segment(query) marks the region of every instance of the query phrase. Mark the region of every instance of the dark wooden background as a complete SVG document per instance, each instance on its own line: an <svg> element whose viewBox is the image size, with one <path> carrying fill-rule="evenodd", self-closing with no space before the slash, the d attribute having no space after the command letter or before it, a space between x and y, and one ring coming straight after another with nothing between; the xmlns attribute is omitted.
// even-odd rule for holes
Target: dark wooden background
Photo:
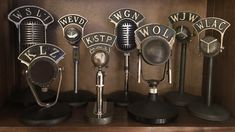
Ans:
<svg viewBox="0 0 235 132"><path fill-rule="evenodd" d="M231 25L225 34L224 41L225 51L224 49L222 53L215 57L214 65L213 86L213 93L214 101L222 105L229 110L233 114L231 115L235 115L235 104L234 102L235 98L234 93L235 95L235 61L234 56L235 46L234 41L235 43L235 20L234 7L235 1L233 0L222 1L218 0L209 0L208 3L208 16L214 16L222 18L226 20L231 23Z"/></svg>

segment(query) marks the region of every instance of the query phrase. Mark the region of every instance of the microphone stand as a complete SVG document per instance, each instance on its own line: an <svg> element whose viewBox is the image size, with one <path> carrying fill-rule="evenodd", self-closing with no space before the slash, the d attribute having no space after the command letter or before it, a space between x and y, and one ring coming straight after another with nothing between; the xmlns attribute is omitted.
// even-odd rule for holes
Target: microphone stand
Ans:
<svg viewBox="0 0 235 132"><path fill-rule="evenodd" d="M159 80L153 80L155 79L148 80L144 79L144 77L142 73L142 68L141 70L141 74L145 82L146 81L149 85L149 93L147 98L143 100L133 103L128 106L128 115L132 118L136 120L144 123L153 124L165 124L173 121L177 118L178 114L177 110L173 107L169 105L159 96L157 86L158 88L159 83L163 81L165 77L166 70L167 64L165 64L165 66L163 74L161 79ZM141 64L142 66L142 62L141 60Z"/></svg>
<svg viewBox="0 0 235 132"><path fill-rule="evenodd" d="M193 103L189 104L188 108L191 114L202 119L212 121L224 121L230 118L230 113L226 110L220 106L216 104L212 103L212 86L213 68L213 57L209 57L209 61L208 72L207 80L208 80L206 88L207 88L207 95L206 102L199 100Z"/></svg>
<svg viewBox="0 0 235 132"><path fill-rule="evenodd" d="M104 125L110 123L112 120L113 111L113 107L112 103L105 102L103 99L103 95L104 81L104 72L103 72L101 67L99 67L97 72L96 75L96 96L97 94L96 102L93 102L88 104L87 113L86 115L90 123L101 125Z"/></svg>
<svg viewBox="0 0 235 132"><path fill-rule="evenodd" d="M124 92L127 98L128 95L129 87L129 59L130 53L126 53L124 54L125 60L124 66L125 76L124 88Z"/></svg>
<svg viewBox="0 0 235 132"><path fill-rule="evenodd" d="M86 105L89 101L94 101L95 97L94 96L91 92L84 90L80 90L78 89L79 83L79 76L78 78L79 70L79 45L76 44L79 43L80 38L79 40L78 37L76 41L72 40L70 40L66 38L68 41L73 47L73 66L74 71L73 76L73 87L74 87L72 91L63 92L61 95L60 101L68 103L70 106L74 107L78 107ZM79 37L81 37L80 35Z"/></svg>
<svg viewBox="0 0 235 132"><path fill-rule="evenodd" d="M79 82L78 77L79 67L78 69L79 59L79 47L77 46L73 46L73 56L74 70L74 93L77 94L78 92L78 88Z"/></svg>
<svg viewBox="0 0 235 132"><path fill-rule="evenodd" d="M130 53L124 53L124 69L125 77L124 86L124 90L122 91L118 91L110 94L108 98L109 101L113 101L117 106L124 107L128 106L129 103L135 102L139 100L142 100L144 97L145 96L141 94L136 92L130 91L129 90L129 61Z"/></svg>
<svg viewBox="0 0 235 132"><path fill-rule="evenodd" d="M187 42L185 41L181 43L181 50L180 63L180 67L179 84L179 91L177 92L168 92L165 96L165 97L167 100L169 102L174 105L178 106L182 106L182 107L187 105L197 99L196 98L196 97L190 94L184 92L185 86L185 78L186 62L187 46Z"/></svg>
<svg viewBox="0 0 235 132"><path fill-rule="evenodd" d="M28 74L31 71L26 70L26 79L32 93L33 93L33 97L34 97L38 105L36 105L26 109L22 115L21 114L20 119L24 124L31 125L54 125L63 121L69 118L71 114L71 108L66 104L57 102L58 100L61 88L62 76L62 70L63 69L59 68L59 82L57 87L57 91L55 100L52 102L43 102L40 98L38 93L37 95L37 89L32 83L29 79ZM49 89L44 87L44 88L41 89Z"/></svg>

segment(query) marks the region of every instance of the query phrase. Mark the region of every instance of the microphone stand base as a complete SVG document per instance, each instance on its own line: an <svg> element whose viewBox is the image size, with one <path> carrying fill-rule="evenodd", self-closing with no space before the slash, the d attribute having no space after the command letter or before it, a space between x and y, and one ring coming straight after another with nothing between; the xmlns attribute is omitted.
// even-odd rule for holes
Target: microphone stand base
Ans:
<svg viewBox="0 0 235 132"><path fill-rule="evenodd" d="M164 124L172 122L177 118L178 114L177 110L173 107L167 104L157 95L156 96L155 94L156 98L155 100L151 100L150 98L137 102L134 103L129 105L127 109L128 111L128 115L133 119L139 122L145 123L148 124Z"/></svg>
<svg viewBox="0 0 235 132"><path fill-rule="evenodd" d="M19 89L15 91L13 91L13 92L8 100L10 100L8 101L14 105L21 107L26 107L34 105L38 104L37 103L29 87L23 89ZM48 90L47 92L42 92L40 88L36 88L36 91L40 99L40 100L45 101L49 101L55 97L56 93L53 91L49 89Z"/></svg>
<svg viewBox="0 0 235 132"><path fill-rule="evenodd" d="M114 92L109 95L107 99L108 101L113 102L114 102L116 106L123 107L129 106L128 105L129 103L133 103L137 101L142 100L146 97L145 96L139 93L131 91L128 91L127 95L125 92L126 91L116 91L118 92Z"/></svg>
<svg viewBox="0 0 235 132"><path fill-rule="evenodd" d="M226 110L220 106L215 104L212 104L209 106L202 101L197 101L193 103L188 105L188 108L191 114L199 118L210 121L225 121L229 119L230 115L230 113Z"/></svg>
<svg viewBox="0 0 235 132"><path fill-rule="evenodd" d="M113 103L107 102L103 102L103 114L99 116L95 113L96 109L96 102L90 102L88 105L87 110L86 117L89 122L93 124L102 125L104 125L110 123L112 121L113 113Z"/></svg>
<svg viewBox="0 0 235 132"><path fill-rule="evenodd" d="M88 102L95 101L96 98L95 95L88 91L84 90L78 90L78 93L74 93L74 91L69 91L63 92L60 94L59 101L65 103L66 103L73 107L81 107L87 105Z"/></svg>
<svg viewBox="0 0 235 132"><path fill-rule="evenodd" d="M178 92L169 92L165 94L165 98L167 102L171 103L173 105L177 106L184 107L193 102L196 100L197 100L198 97L187 93L181 94Z"/></svg>
<svg viewBox="0 0 235 132"><path fill-rule="evenodd" d="M67 119L71 116L71 111L72 113L70 106L69 106L66 104L58 103L53 106L48 108L38 106L34 106L25 110L23 114L21 115L20 119L24 124L32 126L49 126L57 124Z"/></svg>

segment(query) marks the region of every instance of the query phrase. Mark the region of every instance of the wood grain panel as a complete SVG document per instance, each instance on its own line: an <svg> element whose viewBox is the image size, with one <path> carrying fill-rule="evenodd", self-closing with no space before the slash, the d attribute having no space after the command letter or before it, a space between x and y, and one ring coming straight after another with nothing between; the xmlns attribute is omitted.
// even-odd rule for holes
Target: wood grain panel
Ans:
<svg viewBox="0 0 235 132"><path fill-rule="evenodd" d="M9 23L7 19L7 17L9 10L9 6L11 5L11 1L7 0L2 0L0 3L0 20L1 18L0 25L0 30L1 28L0 37L0 78L0 105L1 107L6 100L9 92L11 90L15 83L14 76L14 72L13 68L14 62L13 55L14 57L14 51L13 53L12 49L9 37L10 31Z"/></svg>
<svg viewBox="0 0 235 132"><path fill-rule="evenodd" d="M210 16L214 16L219 17L226 20L231 23L231 26L226 33L224 38L224 42L225 50L215 58L214 66L213 85L214 86L213 93L215 102L219 103L220 104L226 108L231 112L234 117L235 113L235 104L234 102L235 98L234 93L235 95L235 61L234 56L235 44L234 46L235 37L234 39L235 33L235 22L234 7L235 1L233 0L222 1L218 0L210 0L207 2L212 3L207 7L210 9L215 9L210 11L208 15Z"/></svg>

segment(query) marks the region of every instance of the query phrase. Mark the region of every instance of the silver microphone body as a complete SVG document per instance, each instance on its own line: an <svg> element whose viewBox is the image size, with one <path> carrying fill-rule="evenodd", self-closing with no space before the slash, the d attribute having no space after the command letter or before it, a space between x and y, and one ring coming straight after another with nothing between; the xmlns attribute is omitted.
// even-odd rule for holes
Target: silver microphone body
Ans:
<svg viewBox="0 0 235 132"><path fill-rule="evenodd" d="M25 19L20 25L19 31L20 41L19 49L21 53L24 49L25 49L35 44L36 43L45 43L46 41L46 34L45 27L41 21L36 19Z"/></svg>

